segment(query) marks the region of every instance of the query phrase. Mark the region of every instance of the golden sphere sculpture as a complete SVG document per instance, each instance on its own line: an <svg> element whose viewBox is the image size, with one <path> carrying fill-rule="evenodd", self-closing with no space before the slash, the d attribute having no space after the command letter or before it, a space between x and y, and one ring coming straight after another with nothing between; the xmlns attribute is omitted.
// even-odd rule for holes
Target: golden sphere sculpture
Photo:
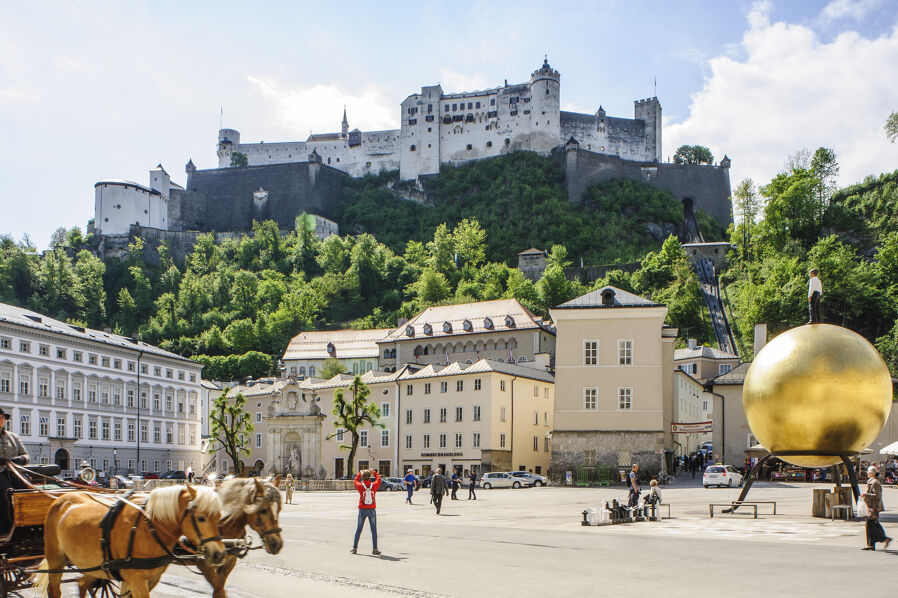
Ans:
<svg viewBox="0 0 898 598"><path fill-rule="evenodd" d="M863 337L845 328L824 323L797 327L779 335L762 349L751 364L745 379L743 391L743 408L752 433L768 451L820 451L826 453L860 452L876 439L890 413L892 398L891 377L885 362L875 348ZM782 456L783 460L801 467L822 467L842 462L839 456Z"/></svg>

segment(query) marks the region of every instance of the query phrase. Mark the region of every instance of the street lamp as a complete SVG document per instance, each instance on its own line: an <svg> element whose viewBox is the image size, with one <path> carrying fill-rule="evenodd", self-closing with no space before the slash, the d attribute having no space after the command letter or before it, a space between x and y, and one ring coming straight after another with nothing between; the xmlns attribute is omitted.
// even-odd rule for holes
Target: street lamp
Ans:
<svg viewBox="0 0 898 598"><path fill-rule="evenodd" d="M114 456L113 463L113 475L117 475L117 448L113 448L113 458Z"/></svg>

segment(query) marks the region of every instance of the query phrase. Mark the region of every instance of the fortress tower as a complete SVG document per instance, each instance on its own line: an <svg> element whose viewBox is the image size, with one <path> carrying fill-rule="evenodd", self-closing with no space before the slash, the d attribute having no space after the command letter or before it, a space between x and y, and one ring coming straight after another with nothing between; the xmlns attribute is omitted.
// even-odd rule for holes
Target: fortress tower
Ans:
<svg viewBox="0 0 898 598"><path fill-rule="evenodd" d="M240 144L240 133L232 129L220 129L218 137L218 147L217 154L219 161L219 167L229 167L231 154Z"/></svg>
<svg viewBox="0 0 898 598"><path fill-rule="evenodd" d="M551 68L546 58L541 68L533 72L530 79L531 100L531 122L530 149L536 152L546 154L560 144L560 75L558 71Z"/></svg>
<svg viewBox="0 0 898 598"><path fill-rule="evenodd" d="M645 121L645 156L657 162L661 162L661 140L662 142L661 121L662 116L660 103L657 97L634 101L634 109L635 119Z"/></svg>

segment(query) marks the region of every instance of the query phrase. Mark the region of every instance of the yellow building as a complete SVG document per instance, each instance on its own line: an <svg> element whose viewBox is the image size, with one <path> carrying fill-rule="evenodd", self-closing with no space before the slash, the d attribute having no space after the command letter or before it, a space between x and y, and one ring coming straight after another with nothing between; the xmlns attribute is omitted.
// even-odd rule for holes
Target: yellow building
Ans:
<svg viewBox="0 0 898 598"><path fill-rule="evenodd" d="M558 480L579 466L609 466L612 470L636 462L651 471L660 469L662 453L673 448L671 425L673 413L673 351L677 330L664 324L667 311L666 307L617 288L607 286L551 309L551 315L557 328L555 421L552 437L551 475Z"/></svg>

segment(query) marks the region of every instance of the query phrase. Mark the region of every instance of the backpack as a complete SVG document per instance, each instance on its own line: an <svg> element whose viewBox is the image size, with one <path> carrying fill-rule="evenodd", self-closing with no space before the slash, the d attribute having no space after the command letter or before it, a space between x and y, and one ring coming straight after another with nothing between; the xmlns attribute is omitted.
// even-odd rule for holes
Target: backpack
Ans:
<svg viewBox="0 0 898 598"><path fill-rule="evenodd" d="M368 505L373 504L374 500L373 498L372 485L370 484L366 487L363 481L362 485L365 489L363 495L363 504Z"/></svg>

